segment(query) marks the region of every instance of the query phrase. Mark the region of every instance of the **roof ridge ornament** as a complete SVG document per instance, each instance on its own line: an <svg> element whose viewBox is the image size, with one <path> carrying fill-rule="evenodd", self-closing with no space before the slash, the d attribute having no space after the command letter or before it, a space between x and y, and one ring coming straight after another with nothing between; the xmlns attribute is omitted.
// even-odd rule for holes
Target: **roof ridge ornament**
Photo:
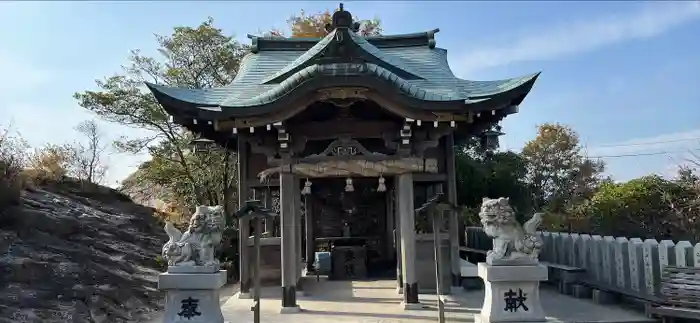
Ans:
<svg viewBox="0 0 700 323"><path fill-rule="evenodd" d="M360 22L354 22L352 14L348 11L345 11L343 3L340 3L337 11L333 14L332 19L332 23L325 26L326 31L330 33L332 31L339 28L345 28L349 29L354 32L358 32L360 27Z"/></svg>

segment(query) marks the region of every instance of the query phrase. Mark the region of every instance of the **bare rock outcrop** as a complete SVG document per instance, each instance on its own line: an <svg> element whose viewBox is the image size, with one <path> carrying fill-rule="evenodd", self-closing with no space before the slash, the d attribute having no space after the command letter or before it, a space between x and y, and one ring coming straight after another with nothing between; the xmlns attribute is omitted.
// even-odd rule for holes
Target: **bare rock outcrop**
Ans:
<svg viewBox="0 0 700 323"><path fill-rule="evenodd" d="M162 308L162 295L157 289L156 283L162 264L157 261L161 246L167 239L161 226L153 216L153 209L135 204L127 197L111 189L98 186L93 193L84 192L77 183L66 183L40 189L27 190L23 194L23 205L0 212L0 323L25 323L141 322Z"/></svg>

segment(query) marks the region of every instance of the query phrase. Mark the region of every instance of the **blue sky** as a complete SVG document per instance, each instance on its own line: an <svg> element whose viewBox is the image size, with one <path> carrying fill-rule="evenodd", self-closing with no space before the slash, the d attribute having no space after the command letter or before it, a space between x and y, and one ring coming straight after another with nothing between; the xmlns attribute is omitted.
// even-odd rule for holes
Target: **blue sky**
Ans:
<svg viewBox="0 0 700 323"><path fill-rule="evenodd" d="M451 67L462 78L482 80L513 77L537 71L544 72L518 114L504 120L504 149L518 149L535 136L536 125L546 122L560 122L571 126L579 133L590 156L637 155L624 157L605 157L609 172L615 179L625 180L649 173L672 174L675 167L689 157L689 150L700 149L700 39L700 2L601 2L500 2L405 2L345 2L345 8L361 18L380 17L386 34L415 32L441 28L436 37L438 46L447 49ZM72 97L73 92L94 89L94 80L117 73L132 48L155 54L155 34L169 34L174 26L195 26L210 16L227 33L247 42L245 35L275 28L286 29L286 18L302 9L312 13L337 7L337 2L208 2L202 1L82 2L1 2L0 10L0 125L10 124L33 145L68 142L80 139L71 128L80 121L95 117L80 108ZM110 170L106 184L113 185L131 172L146 157L112 154L109 158ZM108 138L140 134L139 130L104 123L103 130Z"/></svg>

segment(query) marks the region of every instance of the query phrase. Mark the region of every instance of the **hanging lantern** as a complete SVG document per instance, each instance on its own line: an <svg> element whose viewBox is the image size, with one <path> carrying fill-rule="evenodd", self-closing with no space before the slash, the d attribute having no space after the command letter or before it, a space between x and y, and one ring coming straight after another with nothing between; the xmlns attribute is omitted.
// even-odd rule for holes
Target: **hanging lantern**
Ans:
<svg viewBox="0 0 700 323"><path fill-rule="evenodd" d="M311 186L312 184L307 178L304 184L304 187L301 192L302 195L307 195L311 194Z"/></svg>
<svg viewBox="0 0 700 323"><path fill-rule="evenodd" d="M345 191L348 192L353 192L354 190L353 182L351 178L347 178L346 181Z"/></svg>
<svg viewBox="0 0 700 323"><path fill-rule="evenodd" d="M482 133L481 142L482 148L489 150L494 150L498 149L499 145L499 139L498 137L505 134L498 129L494 130L489 130Z"/></svg>
<svg viewBox="0 0 700 323"><path fill-rule="evenodd" d="M377 192L385 192L386 190L385 179L381 174L378 180L379 183L377 188Z"/></svg>
<svg viewBox="0 0 700 323"><path fill-rule="evenodd" d="M195 139L193 139L190 143L190 147L192 152L196 154L203 153L208 151L215 147L215 142L212 140L207 139L199 137Z"/></svg>

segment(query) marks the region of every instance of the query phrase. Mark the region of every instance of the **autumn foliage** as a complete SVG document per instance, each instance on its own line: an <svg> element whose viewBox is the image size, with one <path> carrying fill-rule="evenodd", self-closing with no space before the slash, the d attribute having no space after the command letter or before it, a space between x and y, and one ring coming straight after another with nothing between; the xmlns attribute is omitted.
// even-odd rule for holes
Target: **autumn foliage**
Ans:
<svg viewBox="0 0 700 323"><path fill-rule="evenodd" d="M320 38L325 37L328 33L326 26L332 24L332 17L333 13L329 10L327 10L313 14L309 14L302 10L299 14L292 15L287 21L291 30L290 38ZM381 23L379 19L364 20L354 17L354 20L360 22L360 28L358 33L363 36L374 36L381 35L382 31ZM283 37L283 33L275 29L271 34Z"/></svg>

